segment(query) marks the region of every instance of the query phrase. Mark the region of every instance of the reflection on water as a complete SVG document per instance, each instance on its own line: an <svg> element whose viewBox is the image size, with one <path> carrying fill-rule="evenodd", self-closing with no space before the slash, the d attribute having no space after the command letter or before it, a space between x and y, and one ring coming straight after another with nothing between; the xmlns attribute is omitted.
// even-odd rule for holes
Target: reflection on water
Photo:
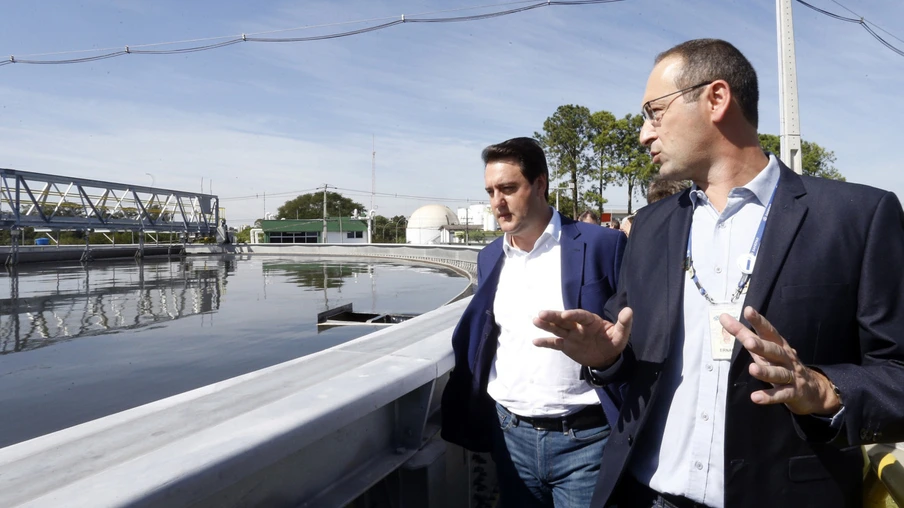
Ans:
<svg viewBox="0 0 904 508"><path fill-rule="evenodd" d="M360 274L370 274L372 270L372 265L361 263L327 264L317 262L309 263L293 263L263 262L263 268L265 275L272 273L281 273L287 275L290 281L308 290L318 290L336 288L341 288L344 284L346 278L355 277Z"/></svg>
<svg viewBox="0 0 904 508"><path fill-rule="evenodd" d="M20 274L15 267L9 268L9 297L0 298L0 355L48 346L58 341L149 326L160 322L218 310L228 274L235 271L235 260L225 260L222 264L211 267L194 267L191 261L176 263L147 263L140 261L132 265L80 266L23 273L30 295L20 294Z"/></svg>
<svg viewBox="0 0 904 508"><path fill-rule="evenodd" d="M360 312L418 314L437 308L464 289L468 281L441 267L393 262L343 258L190 257L180 261L150 260L58 266L30 265L0 273L0 404L6 417L0 419L0 447L332 347L378 329L371 326L346 326L317 332L316 314L349 302Z"/></svg>

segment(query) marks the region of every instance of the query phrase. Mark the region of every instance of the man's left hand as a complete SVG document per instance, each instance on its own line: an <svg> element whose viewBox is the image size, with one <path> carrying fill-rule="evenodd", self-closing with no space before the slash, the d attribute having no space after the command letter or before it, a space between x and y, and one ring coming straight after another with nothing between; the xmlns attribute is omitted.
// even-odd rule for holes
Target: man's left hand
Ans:
<svg viewBox="0 0 904 508"><path fill-rule="evenodd" d="M754 329L755 333L744 326L736 319L726 313L721 315L720 322L724 329L733 335L751 355L754 361L749 367L749 374L755 378L772 384L775 388L753 392L750 398L754 403L764 405L784 403L792 413L803 415L812 414L831 416L841 409L841 403L833 389L832 384L825 375L802 364L796 352L770 323L754 309L748 306L743 310L744 316Z"/></svg>

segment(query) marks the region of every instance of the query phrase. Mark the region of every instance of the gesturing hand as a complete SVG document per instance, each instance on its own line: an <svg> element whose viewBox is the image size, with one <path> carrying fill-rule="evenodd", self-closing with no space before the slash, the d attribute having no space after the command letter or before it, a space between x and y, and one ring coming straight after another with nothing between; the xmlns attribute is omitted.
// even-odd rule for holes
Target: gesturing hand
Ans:
<svg viewBox="0 0 904 508"><path fill-rule="evenodd" d="M633 311L627 307L620 312L616 323L612 323L591 312L581 309L561 311L541 311L533 321L533 325L556 336L532 340L535 346L559 350L580 364L601 369L612 365L627 345L633 320Z"/></svg>
<svg viewBox="0 0 904 508"><path fill-rule="evenodd" d="M733 335L751 355L754 361L749 367L749 374L755 378L773 385L772 389L757 391L751 394L751 399L754 403L763 405L784 403L794 414L804 415L809 414L832 415L840 409L840 401L834 391L831 383L822 373L804 366L798 357L797 353L768 321L749 305L744 310L744 316L753 327L756 333L743 326L739 321L727 314L720 315L720 322L724 329Z"/></svg>

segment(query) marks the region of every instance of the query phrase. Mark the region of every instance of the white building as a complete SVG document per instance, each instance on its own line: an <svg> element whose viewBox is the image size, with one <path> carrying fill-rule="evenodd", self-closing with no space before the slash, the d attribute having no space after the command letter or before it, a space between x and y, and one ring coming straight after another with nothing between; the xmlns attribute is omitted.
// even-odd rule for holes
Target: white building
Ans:
<svg viewBox="0 0 904 508"><path fill-rule="evenodd" d="M460 223L455 213L450 209L443 205L434 204L423 206L417 209L408 219L406 230L406 235L407 243L421 245L425 245L442 243L441 229L443 226L456 225Z"/></svg>

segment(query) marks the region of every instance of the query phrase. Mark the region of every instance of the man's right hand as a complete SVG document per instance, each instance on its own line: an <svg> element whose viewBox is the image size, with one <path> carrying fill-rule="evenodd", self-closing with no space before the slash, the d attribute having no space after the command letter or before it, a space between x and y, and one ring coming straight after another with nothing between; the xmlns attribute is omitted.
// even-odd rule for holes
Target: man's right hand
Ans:
<svg viewBox="0 0 904 508"><path fill-rule="evenodd" d="M532 340L535 346L559 350L578 363L601 371L614 363L627 345L633 321L633 310L627 307L619 312L617 323L612 323L591 312L581 309L561 311L541 311L533 321L533 325L556 336Z"/></svg>

